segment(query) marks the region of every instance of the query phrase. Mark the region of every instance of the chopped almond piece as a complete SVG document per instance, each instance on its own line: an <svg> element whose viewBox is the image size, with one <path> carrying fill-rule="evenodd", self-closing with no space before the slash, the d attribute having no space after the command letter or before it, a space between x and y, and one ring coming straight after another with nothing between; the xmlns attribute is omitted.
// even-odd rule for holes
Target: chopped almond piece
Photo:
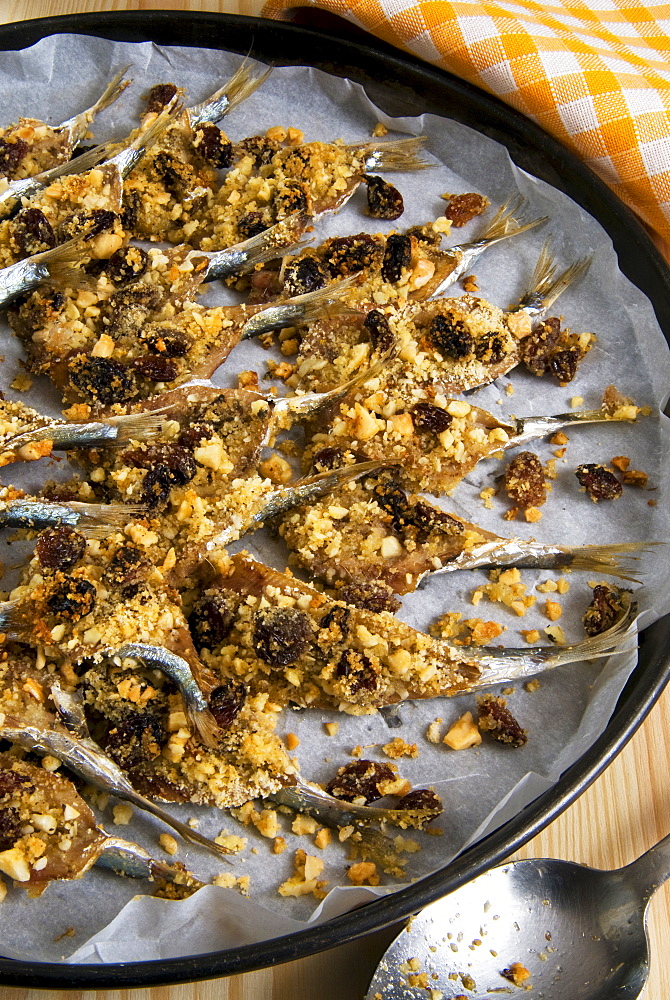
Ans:
<svg viewBox="0 0 670 1000"><path fill-rule="evenodd" d="M474 720L472 713L467 711L451 726L443 740L444 743L454 750L460 750L480 745L482 741L482 737L477 724Z"/></svg>

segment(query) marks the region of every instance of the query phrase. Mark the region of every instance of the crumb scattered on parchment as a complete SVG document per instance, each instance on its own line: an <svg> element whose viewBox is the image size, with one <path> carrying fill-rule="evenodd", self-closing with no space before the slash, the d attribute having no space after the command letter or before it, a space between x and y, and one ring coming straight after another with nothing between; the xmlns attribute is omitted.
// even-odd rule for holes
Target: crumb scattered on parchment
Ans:
<svg viewBox="0 0 670 1000"><path fill-rule="evenodd" d="M379 884L380 878L377 872L377 865L373 862L361 861L350 866L347 872L347 876L354 885L360 886L367 882L370 886L375 886Z"/></svg>
<svg viewBox="0 0 670 1000"><path fill-rule="evenodd" d="M387 756L392 759L398 759L404 756L412 758L418 757L419 753L417 745L413 743L412 744L406 743L401 737L396 737L381 748Z"/></svg>
<svg viewBox="0 0 670 1000"><path fill-rule="evenodd" d="M327 881L319 881L318 877L324 869L324 861L314 856L308 855L301 848L295 851L294 862L294 874L277 888L279 895L287 897L295 897L312 895L317 899L325 899Z"/></svg>

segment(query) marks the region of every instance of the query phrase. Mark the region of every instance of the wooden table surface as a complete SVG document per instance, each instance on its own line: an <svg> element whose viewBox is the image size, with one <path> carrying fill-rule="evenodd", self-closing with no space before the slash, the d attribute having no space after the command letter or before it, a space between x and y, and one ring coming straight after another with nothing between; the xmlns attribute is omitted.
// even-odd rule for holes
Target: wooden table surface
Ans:
<svg viewBox="0 0 670 1000"><path fill-rule="evenodd" d="M558 857L602 868L615 868L631 861L670 831L670 687L661 697L645 722L613 764L571 807L513 857L517 858ZM377 963L398 929L380 932L362 940L313 957L245 975L196 984L141 990L88 992L80 994L83 1000L188 1000L315 1000L361 1000ZM0 23L45 16L96 11L179 9L252 15L260 14L263 0L194 0L169 0L159 3L143 0L0 0ZM652 963L645 1000L666 1000L670 995L670 882L656 894L649 911ZM0 987L0 1000L38 1000L46 994L36 991ZM670 248L658 245L670 262Z"/></svg>

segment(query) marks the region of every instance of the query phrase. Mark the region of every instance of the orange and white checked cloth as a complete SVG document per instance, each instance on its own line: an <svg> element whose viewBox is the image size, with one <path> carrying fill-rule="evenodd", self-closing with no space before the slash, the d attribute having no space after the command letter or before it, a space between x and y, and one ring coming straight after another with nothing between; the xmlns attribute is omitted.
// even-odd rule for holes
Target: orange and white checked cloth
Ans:
<svg viewBox="0 0 670 1000"><path fill-rule="evenodd" d="M670 4L645 4L632 0L547 0L542 4L529 0L499 0L479 3L451 0L308 0L310 6L317 6L344 17L369 32L491 92L539 124L576 153L662 237L670 242ZM286 9L301 4L301 0L267 0L262 13L280 19Z"/></svg>

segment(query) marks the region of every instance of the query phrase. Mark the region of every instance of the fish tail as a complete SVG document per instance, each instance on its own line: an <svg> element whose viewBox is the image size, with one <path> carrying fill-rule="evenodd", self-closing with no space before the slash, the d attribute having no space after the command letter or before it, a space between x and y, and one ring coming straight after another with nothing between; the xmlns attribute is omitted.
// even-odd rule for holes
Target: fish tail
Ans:
<svg viewBox="0 0 670 1000"><path fill-rule="evenodd" d="M91 277L79 267L88 261L90 256L84 237L78 236L54 248L35 255L29 259L32 264L45 265L48 271L50 280L62 288L70 288L75 289L91 283Z"/></svg>
<svg viewBox="0 0 670 1000"><path fill-rule="evenodd" d="M105 422L118 428L118 436L110 443L114 445L122 445L133 439L140 440L151 438L160 433L166 415L161 411L153 411L128 414L110 418Z"/></svg>
<svg viewBox="0 0 670 1000"><path fill-rule="evenodd" d="M546 291L550 287L556 271L556 261L550 250L551 241L549 237L544 243L537 260L527 288L519 300L520 306L539 297L543 297Z"/></svg>
<svg viewBox="0 0 670 1000"><path fill-rule="evenodd" d="M292 304L300 307L300 322L306 324L317 320L346 315L359 315L358 311L354 310L345 303L341 302L343 296L358 283L357 276L353 275L347 278L329 284L315 291L303 294L287 300L285 304Z"/></svg>
<svg viewBox="0 0 670 1000"><path fill-rule="evenodd" d="M122 530L133 521L141 518L146 515L146 508L138 504L105 504L87 503L73 501L66 505L76 513L82 515L76 529L89 538L105 538L111 531Z"/></svg>
<svg viewBox="0 0 670 1000"><path fill-rule="evenodd" d="M535 227L547 221L548 217L539 217L527 223L521 222L515 217L526 205L525 199L520 195L516 195L507 200L497 211L486 227L478 236L476 242L486 242L490 243L518 235Z"/></svg>
<svg viewBox="0 0 670 1000"><path fill-rule="evenodd" d="M209 709L200 707L191 700L184 696L185 707L188 718L198 735L201 741L204 745L215 749L219 745L219 741L221 734L221 730L215 718Z"/></svg>
<svg viewBox="0 0 670 1000"><path fill-rule="evenodd" d="M434 165L422 157L423 149L428 137L422 135L389 140L384 142L369 142L362 145L358 144L352 144L346 147L355 155L364 158L366 162L366 169L371 170L407 172L430 168Z"/></svg>
<svg viewBox="0 0 670 1000"><path fill-rule="evenodd" d="M9 638L15 641L31 644L34 642L34 619L25 613L25 608L23 602L16 600L14 601L0 602L0 632L5 634Z"/></svg>
<svg viewBox="0 0 670 1000"><path fill-rule="evenodd" d="M183 109L183 106L176 94L164 109L147 125L142 125L138 133L128 145L128 149L139 151L146 151L163 133L172 122L176 119Z"/></svg>
<svg viewBox="0 0 670 1000"><path fill-rule="evenodd" d="M633 542L599 545L583 546L572 548L566 547L564 551L570 555L570 568L595 572L599 572L631 582L640 582L638 577L635 573L635 567L629 564L638 560L638 554L650 551L656 545L664 543L648 542Z"/></svg>
<svg viewBox="0 0 670 1000"><path fill-rule="evenodd" d="M621 615L608 630L578 643L559 647L502 648L470 647L466 653L459 647L449 647L455 659L487 668L480 677L468 686L468 691L529 676L542 671L571 663L601 658L611 654L632 651L637 645L636 630L637 604L626 591L620 591Z"/></svg>
<svg viewBox="0 0 670 1000"><path fill-rule="evenodd" d="M130 84L132 80L123 80L123 77L130 68L130 64L128 64L116 74L108 84L103 92L96 102L89 108L87 113L90 121L100 112L113 104Z"/></svg>
<svg viewBox="0 0 670 1000"><path fill-rule="evenodd" d="M273 70L273 65L263 69L257 66L249 65L245 61L235 72L219 92L210 98L209 102L218 101L222 97L226 97L226 107L222 114L228 114L251 96L267 79Z"/></svg>
<svg viewBox="0 0 670 1000"><path fill-rule="evenodd" d="M594 253L578 259L556 278L548 283L547 287L542 290L543 306L545 310L550 308L551 306L568 287L573 284L588 272L594 257Z"/></svg>

